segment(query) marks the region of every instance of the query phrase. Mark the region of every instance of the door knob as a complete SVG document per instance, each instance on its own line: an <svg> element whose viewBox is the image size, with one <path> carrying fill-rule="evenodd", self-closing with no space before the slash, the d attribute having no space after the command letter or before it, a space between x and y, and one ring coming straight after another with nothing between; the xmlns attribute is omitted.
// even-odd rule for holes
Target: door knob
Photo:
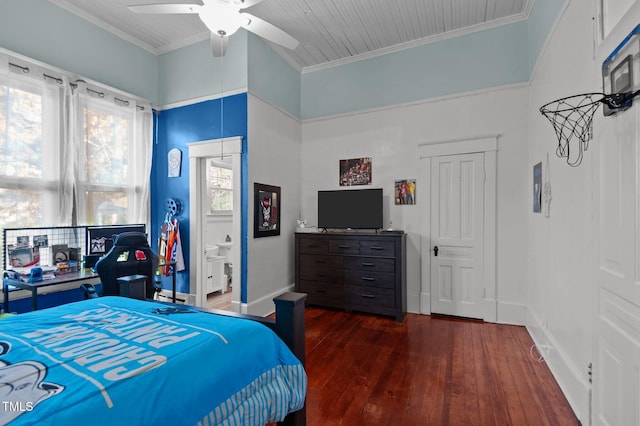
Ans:
<svg viewBox="0 0 640 426"><path fill-rule="evenodd" d="M434 256L438 257L436 256L438 256L438 252L439 250L438 246L434 246L433 250L434 252Z"/></svg>

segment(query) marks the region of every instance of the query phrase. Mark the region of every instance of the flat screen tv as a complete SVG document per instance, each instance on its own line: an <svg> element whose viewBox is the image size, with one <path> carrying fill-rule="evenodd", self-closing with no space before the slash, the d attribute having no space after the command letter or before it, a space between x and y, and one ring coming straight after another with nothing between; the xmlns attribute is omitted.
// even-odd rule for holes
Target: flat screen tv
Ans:
<svg viewBox="0 0 640 426"><path fill-rule="evenodd" d="M383 191L380 187L376 189L342 190L334 190L318 191L318 228L324 228L347 229L378 229L383 227Z"/></svg>

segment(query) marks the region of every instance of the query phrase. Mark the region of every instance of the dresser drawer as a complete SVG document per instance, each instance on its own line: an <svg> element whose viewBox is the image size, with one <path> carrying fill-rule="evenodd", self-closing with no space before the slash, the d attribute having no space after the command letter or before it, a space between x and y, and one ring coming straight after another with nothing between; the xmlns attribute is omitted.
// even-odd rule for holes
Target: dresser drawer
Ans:
<svg viewBox="0 0 640 426"><path fill-rule="evenodd" d="M300 264L299 264L301 271L306 270L320 270L328 268L339 269L343 269L343 258L340 256L325 255L317 254L300 254L299 258Z"/></svg>
<svg viewBox="0 0 640 426"><path fill-rule="evenodd" d="M329 239L329 252L336 254L359 254L360 250L359 241L352 239Z"/></svg>
<svg viewBox="0 0 640 426"><path fill-rule="evenodd" d="M299 238L299 249L300 253L328 253L329 251L328 246L329 248L328 239L308 238Z"/></svg>
<svg viewBox="0 0 640 426"><path fill-rule="evenodd" d="M300 265L299 274L301 279L337 283L343 284L343 270L341 267L333 268L326 267L325 265L312 263L308 258L306 268L301 260Z"/></svg>
<svg viewBox="0 0 640 426"><path fill-rule="evenodd" d="M343 261L345 270L363 271L384 272L394 273L395 269L395 259L369 257L349 256L345 256Z"/></svg>
<svg viewBox="0 0 640 426"><path fill-rule="evenodd" d="M335 284L324 282L301 280L296 291L308 294L306 301L309 304L344 309L345 305L344 286L341 284Z"/></svg>
<svg viewBox="0 0 640 426"><path fill-rule="evenodd" d="M360 241L359 248L359 254L363 255L372 256L395 257L395 245L393 240L364 240Z"/></svg>
<svg viewBox="0 0 640 426"><path fill-rule="evenodd" d="M352 287L347 287L347 304L350 309L358 310L371 311L375 312L377 308L394 308L395 304L394 289L384 289L354 286Z"/></svg>
<svg viewBox="0 0 640 426"><path fill-rule="evenodd" d="M391 273L364 271L352 271L345 271L344 280L345 285L350 286L356 286L378 288L384 288L393 289L395 285L395 275Z"/></svg>

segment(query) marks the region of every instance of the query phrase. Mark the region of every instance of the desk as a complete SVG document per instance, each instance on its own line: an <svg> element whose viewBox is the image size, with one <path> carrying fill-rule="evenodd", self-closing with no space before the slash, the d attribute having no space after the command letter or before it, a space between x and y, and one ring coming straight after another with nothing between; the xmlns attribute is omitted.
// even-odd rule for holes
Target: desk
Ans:
<svg viewBox="0 0 640 426"><path fill-rule="evenodd" d="M37 310L37 301L38 289L54 285L83 281L95 284L100 282L98 274L88 269L84 269L78 272L73 272L62 274L58 274L54 279L46 279L36 282L24 282L18 279L4 278L3 279L4 308L5 312L9 312L9 287L17 288L29 291L31 291L32 305L32 310Z"/></svg>
<svg viewBox="0 0 640 426"><path fill-rule="evenodd" d="M3 278L4 311L9 313L9 287L17 288L30 291L32 295L32 310L37 310L37 297L38 289L49 286L82 281L93 284L100 283L99 275L90 269L84 269L79 272L72 272L63 274L59 274L53 279L46 279L36 282L24 282L20 280L7 278ZM172 300L174 304L176 300L176 262L160 262L158 266L172 266ZM156 277L150 277L152 280Z"/></svg>

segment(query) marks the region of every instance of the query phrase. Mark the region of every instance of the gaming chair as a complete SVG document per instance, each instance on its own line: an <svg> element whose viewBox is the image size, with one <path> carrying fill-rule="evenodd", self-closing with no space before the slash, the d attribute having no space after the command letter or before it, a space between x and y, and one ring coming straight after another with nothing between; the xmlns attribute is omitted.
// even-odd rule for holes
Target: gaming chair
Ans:
<svg viewBox="0 0 640 426"><path fill-rule="evenodd" d="M158 265L158 256L150 249L145 233L135 232L125 232L115 236L114 243L109 252L98 260L95 266L103 287L102 296L120 295L119 286L117 279L125 276L142 275L147 277L145 285L146 298L152 299L155 291L154 278ZM81 287L85 293L85 298L98 297L96 289L92 285L83 284Z"/></svg>

